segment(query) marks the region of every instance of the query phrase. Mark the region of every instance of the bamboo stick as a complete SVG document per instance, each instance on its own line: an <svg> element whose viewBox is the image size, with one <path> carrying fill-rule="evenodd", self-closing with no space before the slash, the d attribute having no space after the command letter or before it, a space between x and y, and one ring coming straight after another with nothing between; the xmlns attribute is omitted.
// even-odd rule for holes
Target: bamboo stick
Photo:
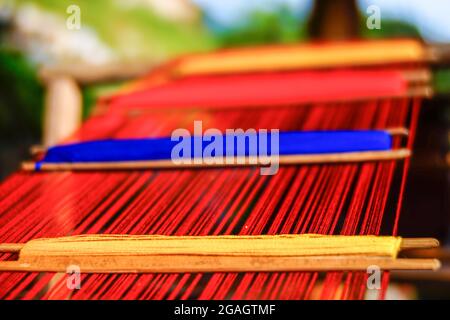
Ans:
<svg viewBox="0 0 450 320"><path fill-rule="evenodd" d="M425 54L426 60L433 63L438 64L444 64L449 62L450 60L450 44L442 43L434 43L436 44L431 44L426 47Z"/></svg>
<svg viewBox="0 0 450 320"><path fill-rule="evenodd" d="M46 171L85 170L121 170L144 169L195 168L220 167L262 166L266 166L267 163L274 163L278 160L279 165L316 164L327 163L379 161L403 159L409 157L412 152L408 149L394 149L396 150L382 151L356 152L325 154L303 155L282 155L277 158L273 157L235 157L233 163L226 163L225 160L220 163L213 163L215 159L203 158L201 163L196 163L193 160L188 163L175 163L171 160L134 161L118 162L100 162L66 163L41 163L39 170ZM28 171L36 171L36 162L23 162L22 169Z"/></svg>
<svg viewBox="0 0 450 320"><path fill-rule="evenodd" d="M48 150L47 149L44 145L32 145L29 150L30 154L32 155L36 155L44 153Z"/></svg>
<svg viewBox="0 0 450 320"><path fill-rule="evenodd" d="M81 64L73 64L49 66L42 67L39 71L39 77L45 81L49 79L63 75L68 76L72 78L81 84L88 84L101 82L116 81L128 79L146 75L148 73L163 61L119 61L121 62L101 65Z"/></svg>
<svg viewBox="0 0 450 320"><path fill-rule="evenodd" d="M432 73L429 69L425 68L421 69L403 70L402 73L403 78L407 80L410 84L415 84L420 83L424 84L425 83L429 83L432 79Z"/></svg>
<svg viewBox="0 0 450 320"><path fill-rule="evenodd" d="M434 93L433 89L431 85L421 85L419 86L414 86L407 89L406 96L409 97L421 97L430 98L432 97Z"/></svg>
<svg viewBox="0 0 450 320"><path fill-rule="evenodd" d="M402 250L411 249L419 249L434 248L439 246L439 242L437 239L433 238L402 238L401 248Z"/></svg>
<svg viewBox="0 0 450 320"><path fill-rule="evenodd" d="M390 134L390 135L395 136L408 136L409 134L409 129L408 129L404 127L395 127L391 128L388 128L384 130Z"/></svg>
<svg viewBox="0 0 450 320"><path fill-rule="evenodd" d="M313 43L296 46L271 46L254 48L231 50L209 54L192 55L180 58L169 70L173 77L203 74L224 74L240 72L259 72L268 70L323 69L346 66L361 67L408 63L414 62L418 63L422 62L427 63L444 64L450 60L450 44L433 44L425 45L414 40L396 41L369 41L357 43L348 43L342 42L332 43L321 46Z"/></svg>
<svg viewBox="0 0 450 320"><path fill-rule="evenodd" d="M19 253L25 244L21 243L1 243L0 246L0 252L9 253Z"/></svg>
<svg viewBox="0 0 450 320"><path fill-rule="evenodd" d="M161 255L157 256L139 256L117 257L112 256L88 257L74 259L55 257L44 257L30 260L25 263L18 261L0 261L0 271L49 272L66 272L68 266L77 265L83 273L197 273L220 272L286 272L309 271L364 271L371 266L376 266L383 270L438 270L441 263L435 259L397 259L380 257L342 256L307 257L254 257L232 256L197 256L187 255L169 256Z"/></svg>
<svg viewBox="0 0 450 320"><path fill-rule="evenodd" d="M384 131L391 135L392 136L408 136L409 132L408 128L404 127L389 127L391 128L379 129L371 129L373 130L377 130ZM33 155L41 154L46 152L47 148L43 145L32 145L29 150L30 154Z"/></svg>
<svg viewBox="0 0 450 320"><path fill-rule="evenodd" d="M359 236L283 235L275 236L206 236L190 237L156 236L98 235L82 236L32 240L29 244L0 244L0 252L19 252L19 261L0 261L0 271L53 272L65 272L68 266L76 265L85 273L176 273L199 272L256 272L301 271L356 270L364 270L373 265L385 270L435 270L440 267L440 261L433 259L396 259L392 254L396 255L396 250L433 247L439 244L437 240L431 238L401 239L394 237ZM314 254L318 252L337 253L329 255ZM206 238L210 246L202 246ZM395 248L395 243L400 243L400 248ZM217 246L211 243L217 241ZM281 248L279 243L285 243Z"/></svg>
<svg viewBox="0 0 450 320"><path fill-rule="evenodd" d="M426 47L421 43L415 40L380 40L376 41L354 42L339 42L322 45L314 44L307 44L292 46L272 46L243 49L235 49L209 54L200 54L188 56L179 60L178 64L173 67L172 73L179 76L183 76L203 74L223 74L241 72L254 72L280 70L330 68L348 66L368 66L418 62L426 62Z"/></svg>

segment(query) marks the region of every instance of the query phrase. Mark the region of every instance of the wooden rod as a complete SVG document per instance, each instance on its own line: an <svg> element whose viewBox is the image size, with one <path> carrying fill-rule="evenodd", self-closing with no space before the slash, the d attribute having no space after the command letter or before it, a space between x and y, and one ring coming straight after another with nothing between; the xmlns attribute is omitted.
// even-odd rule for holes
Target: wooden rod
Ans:
<svg viewBox="0 0 450 320"><path fill-rule="evenodd" d="M138 161L114 162L57 163L42 163L39 170L46 171L85 170L124 170L141 169L196 168L219 167L265 166L266 163L275 163L276 158L266 157L235 157L233 163L226 163L224 160L223 163L211 163L214 159L203 158L202 164L193 162L176 164L170 160ZM313 164L326 163L357 162L378 161L403 159L409 157L412 152L408 149L395 149L397 150L381 151L357 152L326 154L302 155L291 155L279 156L278 161L280 165ZM36 162L23 162L22 169L28 171L36 171Z"/></svg>
<svg viewBox="0 0 450 320"><path fill-rule="evenodd" d="M409 132L408 128L404 127L389 127L391 128L379 129L367 129L370 130L377 130L384 131L393 136L408 136ZM47 149L44 145L32 145L29 150L30 154L35 155L39 154L44 153L48 150ZM85 141L80 141L83 142L87 142Z"/></svg>
<svg viewBox="0 0 450 320"><path fill-rule="evenodd" d="M44 153L47 151L47 147L46 147L43 145L32 145L29 150L30 154L32 155L36 155Z"/></svg>
<svg viewBox="0 0 450 320"><path fill-rule="evenodd" d="M439 242L437 239L433 238L402 238L401 248L402 250L411 249L435 248L439 246Z"/></svg>
<svg viewBox="0 0 450 320"><path fill-rule="evenodd" d="M450 44L444 43L434 43L436 44L431 44L426 47L426 49L425 54L428 61L437 64L446 64L450 62Z"/></svg>
<svg viewBox="0 0 450 320"><path fill-rule="evenodd" d="M243 238L226 236L222 237L208 236L209 241L224 241L238 246L235 251L216 250L214 245L209 249L194 249L197 241L203 241L203 237L188 237L185 242L179 237L111 235L90 235L50 239L37 239L26 244L14 244L8 243L0 244L0 252L11 252L20 253L18 261L0 261L0 271L10 271L65 272L68 266L77 265L83 273L179 273L202 272L265 272L298 271L365 270L370 266L375 266L385 270L434 270L440 267L440 262L435 259L397 259L392 256L381 256L382 248L372 249L370 246L360 254L344 246L349 244L348 239L340 237L335 239L342 241L335 244L337 249L341 248L343 253L338 255L334 254L329 255L325 254L311 255L320 248L312 244L322 240L326 236L314 235L307 236L303 239L299 236L292 235L272 236L247 236ZM424 248L435 247L440 244L436 239L426 238L402 238L399 249ZM300 252L294 255L295 250L282 254L291 241L299 241L310 250L306 255ZM278 250L272 241L287 241L275 255L273 250ZM366 244L381 239L377 237L368 236ZM255 244L264 240L264 251ZM91 242L98 244L100 248L92 247ZM396 242L395 238L388 237L390 241ZM175 247L173 241L180 241ZM358 244L364 250L363 242Z"/></svg>
<svg viewBox="0 0 450 320"><path fill-rule="evenodd" d="M39 77L45 81L49 79L63 75L68 76L72 78L82 85L100 82L117 81L134 78L145 75L163 61L123 61L107 64L100 65L84 64L73 64L49 66L42 67L39 71Z"/></svg>
<svg viewBox="0 0 450 320"><path fill-rule="evenodd" d="M415 86L408 88L406 95L408 97L421 97L430 98L433 96L434 92L432 86L428 85L421 85L419 86Z"/></svg>
<svg viewBox="0 0 450 320"><path fill-rule="evenodd" d="M21 243L0 243L0 252L9 253L18 253L22 249L25 244Z"/></svg>
<svg viewBox="0 0 450 320"><path fill-rule="evenodd" d="M351 42L336 42L320 45L314 43L291 46L271 46L242 49L233 49L221 52L193 55L180 59L178 64L171 71L182 76L205 74L221 74L241 72L254 72L279 70L312 69L351 66L369 66L393 64L425 62L426 58L424 45L417 40L386 40Z"/></svg>
<svg viewBox="0 0 450 320"><path fill-rule="evenodd" d="M407 80L410 84L419 83L429 83L432 79L432 72L428 69L422 69L402 70L402 74L405 80Z"/></svg>
<svg viewBox="0 0 450 320"><path fill-rule="evenodd" d="M46 257L23 263L16 261L0 261L0 271L49 272L66 272L69 265L79 265L81 273L198 273L221 272L286 272L309 271L364 271L371 266L376 266L383 270L438 270L441 263L435 259L400 259L369 257L328 256L320 257L266 257L220 256L195 256L189 255L161 256L140 256L118 257L103 256L97 257L86 257L75 260L64 258L60 259L51 257Z"/></svg>
<svg viewBox="0 0 450 320"><path fill-rule="evenodd" d="M387 132L391 135L394 136L402 135L400 136L408 136L409 134L409 129L408 129L404 127L394 127L392 128L388 128L383 130Z"/></svg>

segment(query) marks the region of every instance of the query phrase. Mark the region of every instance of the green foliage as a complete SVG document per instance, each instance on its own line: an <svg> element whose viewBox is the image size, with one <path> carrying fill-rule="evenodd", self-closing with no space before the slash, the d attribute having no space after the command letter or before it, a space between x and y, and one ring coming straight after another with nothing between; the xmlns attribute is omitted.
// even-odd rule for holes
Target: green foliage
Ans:
<svg viewBox="0 0 450 320"><path fill-rule="evenodd" d="M436 93L441 94L450 94L450 69L439 69L441 70L436 70L433 74L433 86Z"/></svg>
<svg viewBox="0 0 450 320"><path fill-rule="evenodd" d="M178 23L172 22L158 16L146 8L121 4L117 1L102 0L16 0L17 7L28 4L33 4L44 10L58 15L63 18L67 16L66 10L69 5L78 5L81 10L81 19L82 25L94 29L100 40L113 49L118 56L126 58L130 56L141 58L145 60L155 58L159 59L171 57L183 53L209 50L218 46L215 38L199 23ZM35 133L40 132L42 113L42 89L36 80L35 71L18 52L1 52L0 65L3 85L1 90L2 96L0 100L0 132L11 134L18 129L14 122L26 123L30 130ZM83 87L83 115L87 116L98 97L115 84L102 84ZM9 104L7 109L3 104Z"/></svg>
<svg viewBox="0 0 450 320"><path fill-rule="evenodd" d="M217 46L214 38L201 23L176 23L160 17L145 7L128 5L124 2L108 0L17 0L18 4L31 3L62 17L67 17L66 8L74 4L80 7L82 25L90 27L96 31L100 39L114 50L120 56L136 55L140 57L170 57L183 53L209 50Z"/></svg>
<svg viewBox="0 0 450 320"><path fill-rule="evenodd" d="M223 32L218 35L219 41L221 46L226 47L263 44L272 43L290 43L297 42L306 36L306 26L300 22L298 18L286 7L280 7L280 9L274 12L256 11L251 13L246 23L237 26Z"/></svg>
<svg viewBox="0 0 450 320"><path fill-rule="evenodd" d="M17 135L22 136L32 135L33 136L39 136L41 132L41 126L43 98L43 89L36 76L36 71L32 68L24 57L20 53L4 48L0 48L0 136L3 138L13 137Z"/></svg>

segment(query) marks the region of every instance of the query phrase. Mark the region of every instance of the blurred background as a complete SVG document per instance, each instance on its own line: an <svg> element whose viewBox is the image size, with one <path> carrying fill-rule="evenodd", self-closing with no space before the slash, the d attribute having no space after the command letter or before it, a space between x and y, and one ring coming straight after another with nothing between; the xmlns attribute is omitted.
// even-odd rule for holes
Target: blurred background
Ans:
<svg viewBox="0 0 450 320"><path fill-rule="evenodd" d="M46 88L45 68L55 68L75 70L88 66L118 66L130 63L137 67L132 73L142 73L167 60L185 53L210 51L220 48L266 44L368 38L415 37L427 42L450 43L450 0L344 0L340 1L330 0L142 0L0 0L0 182L17 169L22 160L29 158L29 147L42 142L44 101ZM446 159L449 137L449 111L450 73L436 71L434 83L437 96L426 103L420 122L405 207L413 217L426 214L430 219L419 225L405 221L401 227L402 235L435 236L448 242L449 226L449 174ZM88 116L97 98L117 88L122 81L106 78L99 81L79 81L84 119ZM450 296L448 286L429 282L400 287L397 297L419 297L424 298ZM365 25L372 5L379 6L381 17L381 29L370 29ZM79 10L80 28L73 30L66 23Z"/></svg>

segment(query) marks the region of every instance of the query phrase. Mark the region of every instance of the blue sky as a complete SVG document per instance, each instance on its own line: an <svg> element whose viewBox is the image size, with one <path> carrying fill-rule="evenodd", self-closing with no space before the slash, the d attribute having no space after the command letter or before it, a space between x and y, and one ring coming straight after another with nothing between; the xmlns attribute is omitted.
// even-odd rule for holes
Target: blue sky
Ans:
<svg viewBox="0 0 450 320"><path fill-rule="evenodd" d="M362 11L370 5L374 4L379 6L381 10L381 18L394 18L408 22L416 25L422 34L427 40L434 41L450 42L450 0L358 0ZM250 11L255 9L262 10L272 10L280 5L286 5L299 15L299 17L303 17L308 14L312 4L312 0L192 0L203 8L214 22L226 27L243 20Z"/></svg>

